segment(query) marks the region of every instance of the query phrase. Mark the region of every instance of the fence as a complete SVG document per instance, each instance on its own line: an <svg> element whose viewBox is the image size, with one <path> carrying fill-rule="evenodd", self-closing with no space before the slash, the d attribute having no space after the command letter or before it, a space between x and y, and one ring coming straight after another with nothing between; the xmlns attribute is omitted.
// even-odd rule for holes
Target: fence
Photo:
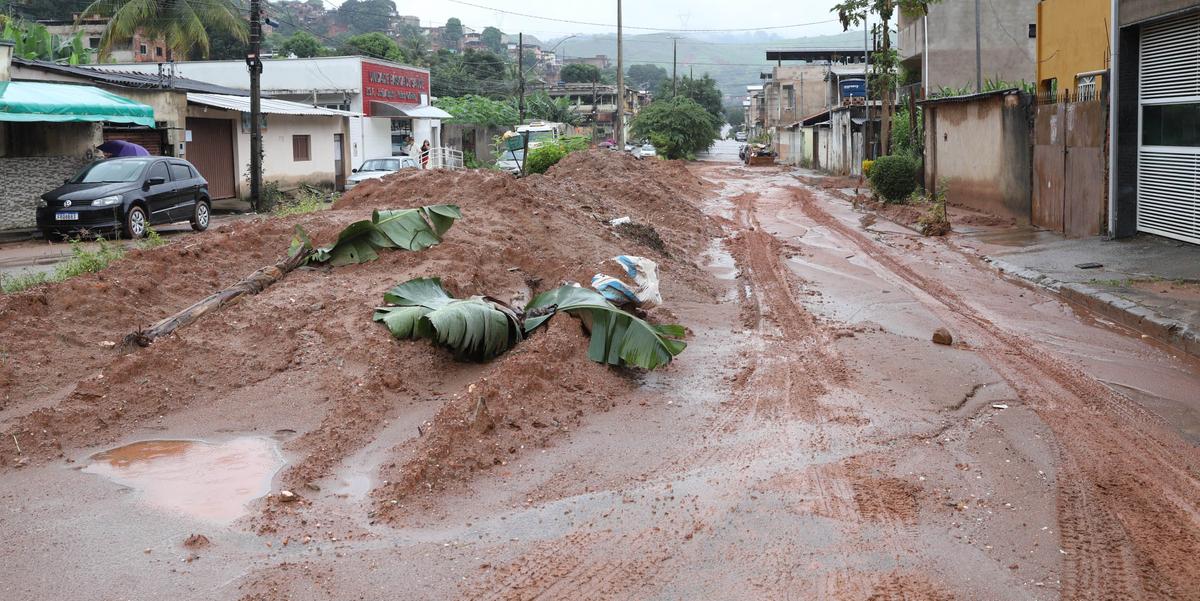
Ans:
<svg viewBox="0 0 1200 601"><path fill-rule="evenodd" d="M448 169L453 170L462 169L464 165L463 152L452 148L444 147L437 147L421 152L418 158L423 169Z"/></svg>
<svg viewBox="0 0 1200 601"><path fill-rule="evenodd" d="M1073 94L1068 90L1058 94L1039 94L1035 111L1034 136L1032 221L1034 225L1059 232L1072 237L1096 236L1103 230L1106 206L1106 180L1105 141L1107 130L1107 106L1094 91L1085 88Z"/></svg>

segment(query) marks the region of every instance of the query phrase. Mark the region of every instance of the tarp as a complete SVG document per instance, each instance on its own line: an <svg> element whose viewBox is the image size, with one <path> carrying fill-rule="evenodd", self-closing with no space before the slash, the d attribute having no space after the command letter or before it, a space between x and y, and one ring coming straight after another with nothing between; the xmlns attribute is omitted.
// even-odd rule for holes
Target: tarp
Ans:
<svg viewBox="0 0 1200 601"><path fill-rule="evenodd" d="M0 121L21 122L106 122L135 124L150 127L155 127L153 108L95 87L46 82L6 81L0 83Z"/></svg>

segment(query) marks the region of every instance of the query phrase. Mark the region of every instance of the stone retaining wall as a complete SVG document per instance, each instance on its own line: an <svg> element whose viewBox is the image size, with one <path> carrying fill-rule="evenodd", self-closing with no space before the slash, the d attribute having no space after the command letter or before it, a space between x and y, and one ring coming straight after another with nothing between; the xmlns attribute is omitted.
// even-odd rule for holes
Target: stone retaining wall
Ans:
<svg viewBox="0 0 1200 601"><path fill-rule="evenodd" d="M64 179L75 175L89 160L75 156L54 156L50 157L10 157L0 158L0 231L31 229L37 226L35 212L37 201L42 194L61 185Z"/></svg>

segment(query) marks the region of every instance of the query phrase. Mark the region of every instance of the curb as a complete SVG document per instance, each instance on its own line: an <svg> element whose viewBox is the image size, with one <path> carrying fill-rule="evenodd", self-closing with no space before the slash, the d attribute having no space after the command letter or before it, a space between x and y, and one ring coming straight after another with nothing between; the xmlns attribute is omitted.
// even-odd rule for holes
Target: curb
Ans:
<svg viewBox="0 0 1200 601"><path fill-rule="evenodd" d="M1065 283L1033 270L1023 268L993 257L981 256L983 260L1002 273L1016 277L1053 292L1072 304L1079 305L1185 353L1200 358L1200 330L1187 323L1167 317L1136 303L1088 285L1076 283Z"/></svg>

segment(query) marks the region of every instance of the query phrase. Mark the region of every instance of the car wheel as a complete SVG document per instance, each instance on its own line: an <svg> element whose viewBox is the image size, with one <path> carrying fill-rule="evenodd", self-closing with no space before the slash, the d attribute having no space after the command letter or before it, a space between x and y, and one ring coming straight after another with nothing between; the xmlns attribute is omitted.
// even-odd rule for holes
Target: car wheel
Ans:
<svg viewBox="0 0 1200 601"><path fill-rule="evenodd" d="M137 239L144 237L148 229L148 220L145 210L140 206L135 205L130 207L125 219L124 228L124 233L128 238Z"/></svg>
<svg viewBox="0 0 1200 601"><path fill-rule="evenodd" d="M195 204L194 213L191 220L192 229L197 232L205 231L209 226L211 215L211 210L209 202L205 200L201 200Z"/></svg>

